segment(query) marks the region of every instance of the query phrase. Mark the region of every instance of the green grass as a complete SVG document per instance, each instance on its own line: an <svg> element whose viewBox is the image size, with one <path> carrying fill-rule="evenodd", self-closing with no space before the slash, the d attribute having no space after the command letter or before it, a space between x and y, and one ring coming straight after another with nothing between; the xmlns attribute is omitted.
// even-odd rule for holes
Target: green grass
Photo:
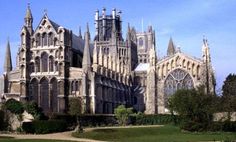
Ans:
<svg viewBox="0 0 236 142"><path fill-rule="evenodd" d="M0 142L72 142L70 141L56 140L47 140L33 139L15 139L11 137L4 137L0 136Z"/></svg>
<svg viewBox="0 0 236 142"><path fill-rule="evenodd" d="M197 132L193 133L187 132L181 132L181 131L178 127L172 126L163 126L165 127L161 127L139 128L118 128L100 129L96 129L92 131L86 132L81 134L77 133L73 133L73 136L83 138L87 138L91 139L108 141L125 142L129 142L133 141L138 142L157 142L155 141L164 142L190 142L201 141L228 140L226 141L236 140L236 133L216 132Z"/></svg>

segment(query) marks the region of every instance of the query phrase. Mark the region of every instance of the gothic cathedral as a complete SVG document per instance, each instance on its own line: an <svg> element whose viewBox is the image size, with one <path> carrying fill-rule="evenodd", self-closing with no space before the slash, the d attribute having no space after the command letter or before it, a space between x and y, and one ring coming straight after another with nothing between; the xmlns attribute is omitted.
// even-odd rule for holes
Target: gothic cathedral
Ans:
<svg viewBox="0 0 236 142"><path fill-rule="evenodd" d="M128 26L125 40L123 37L122 32L121 12L113 9L111 14L106 14L105 7L100 14L98 10L95 13L95 37L91 38L88 24L84 37L81 33L81 29L78 35L51 20L45 12L37 27L33 29L33 18L30 7L28 6L24 20L24 24L21 30L21 44L17 53L16 67L12 69L10 45L9 40L7 44L3 75L0 78L0 102L13 98L22 101L36 101L45 113L54 112L64 112L68 111L68 104L71 98L78 97L82 100L81 103L84 113L97 114L112 114L117 106L122 104L128 107L133 107L135 110L144 112L147 114L159 114L168 113L167 104L167 98L177 90L183 88L190 89L204 84L207 93L214 92L214 87L215 83L213 70L212 70L210 53L207 40L203 39L202 58L196 58L181 52L170 38L166 57L158 57L156 53L155 32L151 25L145 32L137 32L134 27Z"/></svg>

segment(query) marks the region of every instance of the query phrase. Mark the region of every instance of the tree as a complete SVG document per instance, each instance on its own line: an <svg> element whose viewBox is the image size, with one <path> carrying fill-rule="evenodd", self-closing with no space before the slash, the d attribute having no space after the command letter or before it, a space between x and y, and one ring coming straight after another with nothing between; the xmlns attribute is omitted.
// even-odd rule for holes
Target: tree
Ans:
<svg viewBox="0 0 236 142"><path fill-rule="evenodd" d="M5 106L4 104L5 109L9 110L10 112L18 115L22 114L24 112L24 108L22 103L14 99L8 99L10 100L6 101Z"/></svg>
<svg viewBox="0 0 236 142"><path fill-rule="evenodd" d="M236 100L236 75L234 74L229 74L226 78L222 87L223 94L222 98L222 102L223 110L227 112L228 112L228 120L232 119L231 118L231 112L236 111L236 102L235 104Z"/></svg>
<svg viewBox="0 0 236 142"><path fill-rule="evenodd" d="M125 106L123 105L118 106L115 110L115 116L117 119L119 124L121 125L125 125L129 122L128 121L130 114L132 114L132 108L125 108Z"/></svg>
<svg viewBox="0 0 236 142"><path fill-rule="evenodd" d="M211 124L213 116L214 110L213 103L214 105L214 95L206 95L203 90L201 87L199 90L194 89L188 90L185 89L179 90L173 95L170 97L169 102L169 107L173 114L173 111L177 113L183 119L183 123L182 128L188 130L193 131L197 131L206 130L209 125Z"/></svg>
<svg viewBox="0 0 236 142"><path fill-rule="evenodd" d="M69 114L75 116L76 118L76 120L77 126L75 130L79 132L83 132L83 129L81 123L80 116L82 113L82 100L80 98L76 97L74 98L70 98L69 101Z"/></svg>

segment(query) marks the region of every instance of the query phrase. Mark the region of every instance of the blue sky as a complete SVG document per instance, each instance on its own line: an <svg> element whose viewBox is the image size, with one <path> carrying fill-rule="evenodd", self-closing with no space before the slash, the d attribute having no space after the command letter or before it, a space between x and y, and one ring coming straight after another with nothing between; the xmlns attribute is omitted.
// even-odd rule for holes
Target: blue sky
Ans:
<svg viewBox="0 0 236 142"><path fill-rule="evenodd" d="M128 22L140 32L142 29L142 18L143 20L144 29L151 24L156 31L156 41L158 53L158 56L163 56L166 54L166 50L170 36L172 37L176 45L180 46L182 51L186 53L197 57L201 57L202 38L204 34L208 39L210 47L212 60L216 75L218 87L216 88L220 88L225 77L230 73L236 73L236 7L236 0L230 0L157 0L87 0L5 0L0 0L0 49L0 73L3 73L3 67L5 51L8 36L10 38L13 63L15 67L15 59L19 44L20 38L20 31L24 22L24 18L28 2L30 4L34 20L34 28L36 28L46 8L49 18L66 28L73 30L76 35L79 30L80 25L83 33L87 22L89 23L92 33L90 34L94 35L94 14L96 9L102 10L105 6L109 14L113 8L115 8L122 11L123 29L123 35L125 36Z"/></svg>

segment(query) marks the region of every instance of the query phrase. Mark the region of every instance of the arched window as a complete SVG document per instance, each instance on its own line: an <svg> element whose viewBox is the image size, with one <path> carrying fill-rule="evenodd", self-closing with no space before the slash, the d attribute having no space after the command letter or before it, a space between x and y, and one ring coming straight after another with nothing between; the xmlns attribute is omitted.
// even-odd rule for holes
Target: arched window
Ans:
<svg viewBox="0 0 236 142"><path fill-rule="evenodd" d="M36 36L36 47L39 46L41 46L41 42L40 35L39 32Z"/></svg>
<svg viewBox="0 0 236 142"><path fill-rule="evenodd" d="M21 44L24 45L25 43L25 35L26 34L22 33L21 38Z"/></svg>
<svg viewBox="0 0 236 142"><path fill-rule="evenodd" d="M77 80L75 83L75 90L78 91L79 89L79 84Z"/></svg>
<svg viewBox="0 0 236 142"><path fill-rule="evenodd" d="M178 89L190 89L194 87L193 81L191 76L186 71L179 69L175 69L177 70L172 71L167 77L165 81L164 89L165 99L165 106L167 103L167 101L170 95L174 94Z"/></svg>
<svg viewBox="0 0 236 142"><path fill-rule="evenodd" d="M43 33L42 38L43 46L47 46L47 34L45 33Z"/></svg>
<svg viewBox="0 0 236 142"><path fill-rule="evenodd" d="M58 41L58 39L56 38L54 38L54 46L56 46Z"/></svg>
<svg viewBox="0 0 236 142"><path fill-rule="evenodd" d="M58 63L59 62L55 62L55 71L58 71L59 70Z"/></svg>
<svg viewBox="0 0 236 142"><path fill-rule="evenodd" d="M54 71L54 59L51 55L49 58L49 71L52 72Z"/></svg>
<svg viewBox="0 0 236 142"><path fill-rule="evenodd" d="M30 63L29 69L29 73L33 73L34 71L34 63Z"/></svg>
<svg viewBox="0 0 236 142"><path fill-rule="evenodd" d="M40 103L41 101L41 106L44 112L48 112L49 110L49 84L47 79L45 78L43 78L40 83L41 84L40 87L40 95L41 100Z"/></svg>
<svg viewBox="0 0 236 142"><path fill-rule="evenodd" d="M36 57L35 60L35 72L40 72L40 61L39 57Z"/></svg>
<svg viewBox="0 0 236 142"><path fill-rule="evenodd" d="M44 54L43 52L41 56L42 68L42 72L47 72L48 70L48 55L45 51Z"/></svg>
<svg viewBox="0 0 236 142"><path fill-rule="evenodd" d="M53 33L49 33L48 38L48 43L49 47L51 44L52 46L54 42L53 39Z"/></svg>
<svg viewBox="0 0 236 142"><path fill-rule="evenodd" d="M53 112L58 112L58 102L57 104L58 101L57 96L58 92L57 88L58 88L57 84L58 85L56 77L55 79L54 77L51 81L52 88L51 92L52 98L51 96L51 101L50 105L51 103L51 108Z"/></svg>
<svg viewBox="0 0 236 142"><path fill-rule="evenodd" d="M76 91L76 85L75 81L72 81L72 91Z"/></svg>
<svg viewBox="0 0 236 142"><path fill-rule="evenodd" d="M139 38L139 46L143 46L143 38Z"/></svg>
<svg viewBox="0 0 236 142"><path fill-rule="evenodd" d="M30 97L30 100L32 100L36 102L37 104L38 102L38 83L37 79L34 78L31 82L30 84L31 88L30 95L29 93Z"/></svg>

